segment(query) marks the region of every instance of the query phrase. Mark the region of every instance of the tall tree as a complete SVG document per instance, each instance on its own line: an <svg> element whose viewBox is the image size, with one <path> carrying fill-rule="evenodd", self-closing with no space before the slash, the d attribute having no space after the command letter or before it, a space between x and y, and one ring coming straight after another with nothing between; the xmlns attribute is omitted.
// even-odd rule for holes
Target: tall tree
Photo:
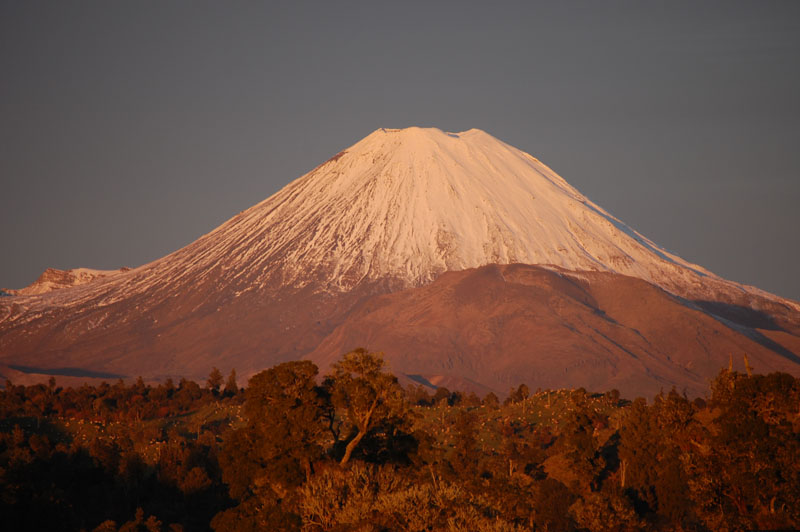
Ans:
<svg viewBox="0 0 800 532"><path fill-rule="evenodd" d="M215 367L213 367L207 381L207 388L217 395L221 386L223 382L223 377L219 369Z"/></svg>
<svg viewBox="0 0 800 532"><path fill-rule="evenodd" d="M253 523L256 530L266 522L274 530L280 529L276 523L285 521L290 530L296 520L294 501L295 490L312 474L313 462L323 456L322 439L325 428L327 397L316 384L317 367L309 361L295 361L281 364L256 375L249 381L244 406L247 425L230 433L224 444L220 459L223 470L223 478L229 487L231 496L240 501L239 505L217 516L212 524L217 530L242 529L242 523Z"/></svg>
<svg viewBox="0 0 800 532"><path fill-rule="evenodd" d="M692 405L684 398L673 391L667 396L660 395L656 397L652 406L648 406L643 399L638 399L628 408L620 430L620 442L618 447L620 488L633 491L641 514L652 519L655 513L673 522L689 526L684 522L691 517L691 501L686 495L688 489L686 477L681 457L682 448L690 449L696 435L701 429L693 419Z"/></svg>
<svg viewBox="0 0 800 532"><path fill-rule="evenodd" d="M341 464L346 464L361 441L374 429L390 424L398 425L403 423L407 415L407 407L403 391L394 375L383 371L385 364L381 353L370 353L362 347L344 355L342 359L333 365L333 371L327 383L332 389L332 398L335 407L345 412L347 420L351 427L351 438L346 445Z"/></svg>
<svg viewBox="0 0 800 532"><path fill-rule="evenodd" d="M227 397L232 397L236 395L239 391L236 379L236 370L232 369L230 374L227 380L223 391L223 395Z"/></svg>
<svg viewBox="0 0 800 532"><path fill-rule="evenodd" d="M796 503L800 498L800 441L798 426L797 406L800 402L800 380L783 373L750 376L724 370L712 384L711 408L715 415L707 440L686 457L685 463L691 476L690 488L701 518L709 529L794 529L800 526L800 508Z"/></svg>

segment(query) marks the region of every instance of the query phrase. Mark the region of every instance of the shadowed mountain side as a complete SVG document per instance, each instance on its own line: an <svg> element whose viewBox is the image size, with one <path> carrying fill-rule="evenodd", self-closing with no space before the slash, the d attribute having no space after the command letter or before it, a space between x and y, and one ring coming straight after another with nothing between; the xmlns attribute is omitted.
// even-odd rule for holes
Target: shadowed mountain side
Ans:
<svg viewBox="0 0 800 532"><path fill-rule="evenodd" d="M721 323L691 303L687 303L644 281L626 276L597 272L571 273L524 265L489 266L458 272L448 272L429 285L374 297L364 302L307 357L325 369L344 352L359 345L384 352L393 372L423 375L449 375L472 380L502 393L523 382L532 388L583 387L596 392L617 388L627 397L649 396L673 386L694 396L707 392L708 380L728 364L731 354L740 366L745 352L757 372L786 371L798 375L800 366L744 334Z"/></svg>
<svg viewBox="0 0 800 532"><path fill-rule="evenodd" d="M752 329L787 332L792 336L800 337L800 313L780 301L773 300L755 295L754 296L738 294L738 297L721 298L716 301L708 301L702 300L693 302L708 313L726 321Z"/></svg>
<svg viewBox="0 0 800 532"><path fill-rule="evenodd" d="M483 397L493 390L486 386L466 378L450 375L419 375L399 373L396 375L401 386L405 388L412 386L421 386L426 389L429 393L433 394L440 388L445 388L451 391L458 391L467 394L474 393L479 397Z"/></svg>

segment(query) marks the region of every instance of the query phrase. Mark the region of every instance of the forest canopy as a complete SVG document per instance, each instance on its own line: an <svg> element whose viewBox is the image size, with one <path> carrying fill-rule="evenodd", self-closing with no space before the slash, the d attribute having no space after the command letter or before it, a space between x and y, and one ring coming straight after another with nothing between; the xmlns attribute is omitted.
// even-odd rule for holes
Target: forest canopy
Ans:
<svg viewBox="0 0 800 532"><path fill-rule="evenodd" d="M0 396L0 519L14 530L188 530L421 531L448 530L695 530L790 529L800 527L800 382L788 374L752 375L724 370L715 378L705 399L690 400L673 390L650 399L623 400L615 390L602 394L576 390L530 390L523 385L510 391L502 404L492 392L483 398L440 388L433 394L419 385L404 389L386 369L381 355L360 349L344 355L325 376L309 361L286 362L252 376L244 390L237 387L235 370L226 378L214 367L204 387L187 380L148 385L141 380L62 389L53 378L47 385L18 386L8 381Z"/></svg>

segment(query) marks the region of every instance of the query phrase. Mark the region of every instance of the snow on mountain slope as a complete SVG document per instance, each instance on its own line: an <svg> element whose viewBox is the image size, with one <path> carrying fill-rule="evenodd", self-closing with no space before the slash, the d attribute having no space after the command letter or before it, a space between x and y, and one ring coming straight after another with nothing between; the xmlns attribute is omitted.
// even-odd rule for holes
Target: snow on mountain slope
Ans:
<svg viewBox="0 0 800 532"><path fill-rule="evenodd" d="M234 219L207 238L212 247L217 247L215 258L224 250L235 255L227 258L258 267L280 263L284 283L303 284L310 279L320 279L332 289L347 290L362 281L389 277L397 279L405 286L421 285L447 270L460 270L492 263L521 263L554 265L573 270L607 270L637 276L654 282L672 280L687 270L705 277L713 274L664 251L595 205L539 161L477 129L459 133L445 133L437 129L410 128L401 130L378 130L263 202Z"/></svg>
<svg viewBox="0 0 800 532"><path fill-rule="evenodd" d="M193 244L153 265L170 284L199 272L219 268L224 278L244 290L272 286L302 286L315 281L332 291L346 291L366 280L393 279L396 287L417 286L428 282L444 271L465 269L493 263L521 263L547 265L573 270L609 271L639 277L678 294L694 297L711 292L748 292L769 298L774 297L756 289L725 281L699 266L687 262L661 248L597 206L537 159L477 129L449 134L435 128L380 129L340 153L264 201L247 210Z"/></svg>
<svg viewBox="0 0 800 532"><path fill-rule="evenodd" d="M413 127L405 129L380 129L186 247L142 267L80 287L59 291L36 298L14 298L17 311L0 312L0 320L20 318L24 311L88 303L101 307L137 295L149 294L159 301L180 294L189 287L212 280L222 298L235 297L245 292L314 285L331 292L345 292L364 282L386 281L394 289L423 285L447 270L461 270L494 263L519 263L545 265L571 270L609 271L641 278L684 297L710 300L751 294L788 305L796 305L756 289L729 282L658 247L589 200L537 159L477 129L449 134L438 129Z"/></svg>

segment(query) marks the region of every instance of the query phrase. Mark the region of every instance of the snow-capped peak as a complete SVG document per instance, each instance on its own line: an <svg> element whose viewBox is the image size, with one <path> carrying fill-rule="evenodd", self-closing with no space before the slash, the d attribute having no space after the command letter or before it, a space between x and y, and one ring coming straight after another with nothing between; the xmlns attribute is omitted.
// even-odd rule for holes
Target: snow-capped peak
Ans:
<svg viewBox="0 0 800 532"><path fill-rule="evenodd" d="M454 134L434 128L413 127L402 129L380 128L257 205L240 214L191 245L153 265L170 271L172 278L185 278L191 270L219 267L233 280L300 286L316 280L332 290L347 290L363 281L391 278L408 287L428 282L444 271L465 269L491 263L521 263L550 265L572 270L607 270L635 276L664 285L677 281L686 273L693 278L714 275L660 248L593 203L537 159L476 128Z"/></svg>
<svg viewBox="0 0 800 532"><path fill-rule="evenodd" d="M586 198L542 162L477 128L452 134L435 128L378 129L263 201L241 213L193 243L169 255L124 274L110 276L89 285L47 295L47 301L29 301L30 308L52 305L76 305L92 299L100 307L137 294L152 293L158 301L204 283L212 283L219 298L235 297L246 292L312 285L333 292L346 292L364 282L388 282L391 289L416 286L432 281L441 273L493 264L526 263L570 270L608 271L641 278L676 294L696 299L716 294L749 293L775 299L773 295L723 279L664 250Z"/></svg>

